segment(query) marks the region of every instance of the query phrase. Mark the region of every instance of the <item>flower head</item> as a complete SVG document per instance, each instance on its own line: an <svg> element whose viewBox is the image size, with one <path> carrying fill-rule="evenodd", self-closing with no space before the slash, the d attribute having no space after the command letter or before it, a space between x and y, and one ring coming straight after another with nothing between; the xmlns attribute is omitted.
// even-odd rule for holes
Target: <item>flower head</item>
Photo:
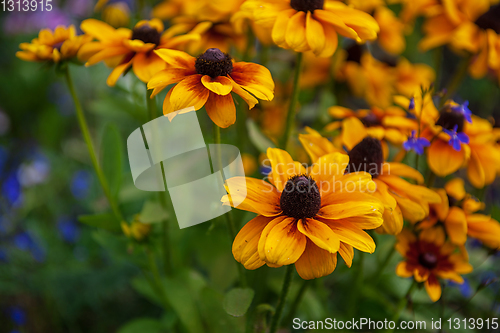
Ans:
<svg viewBox="0 0 500 333"><path fill-rule="evenodd" d="M411 137L409 137L407 141L403 143L403 146L406 151L414 150L417 154L422 155L424 152L424 147L426 147L430 146L430 142L425 138L419 138L414 135L416 135L416 131L414 129L411 133Z"/></svg>
<svg viewBox="0 0 500 333"><path fill-rule="evenodd" d="M169 65L168 69L163 70L154 75L148 83L148 89L154 89L151 95L152 98L170 84L177 83L167 94L163 106L163 112L166 116L175 111L191 106L197 110L204 106L209 116L217 126L225 128L233 124L236 119L236 111L231 91L242 97L251 109L259 102L256 98L270 101L274 98L274 84L269 70L258 64L243 62L234 62L229 55L216 48L212 48L195 58L182 51L163 49L154 52Z"/></svg>
<svg viewBox="0 0 500 333"><path fill-rule="evenodd" d="M462 143L467 144L469 143L469 138L466 133L461 132L457 132L458 125L455 125L452 131L449 130L444 128L443 131L450 136L450 139L448 143L451 146L457 151L461 151L461 145Z"/></svg>
<svg viewBox="0 0 500 333"><path fill-rule="evenodd" d="M350 7L339 1L309 0L251 0L246 2L245 9L251 11L255 23L272 31L272 38L275 44L286 49L292 49L297 52L312 51L316 56L329 57L337 50L338 40L337 33L360 42L376 39L379 27L374 18L368 14Z"/></svg>
<svg viewBox="0 0 500 333"><path fill-rule="evenodd" d="M27 61L33 61L40 62L47 61L55 63L75 57L79 51L81 47L90 41L93 37L86 35L76 35L75 26L71 25L69 27L59 26L53 31L49 29L42 29L39 33L38 37L33 39L30 43L21 43L19 47L23 50L17 52L16 56L21 59Z"/></svg>
<svg viewBox="0 0 500 333"><path fill-rule="evenodd" d="M369 193L374 185L369 174L364 172L344 174L345 169L349 162L349 156L339 153L334 153L323 156L317 163L307 170L298 162L294 162L287 152L279 149L269 148L267 152L272 167L269 177L270 183L260 179L237 177L227 179L226 186L228 194L221 199L222 203L259 214L242 228L233 242L233 254L236 260L241 263L248 269L256 269L266 264L272 267L294 264L300 276L305 279L318 278L332 273L337 264L337 251L342 256L348 266L352 264L353 248L371 253L376 249L372 238L362 229L374 229L382 224L383 204Z"/></svg>
<svg viewBox="0 0 500 333"><path fill-rule="evenodd" d="M132 30L124 28L115 29L108 24L94 19L86 19L81 24L81 29L89 35L98 40L85 44L78 53L79 58L86 61L86 66L91 66L103 60L110 67L114 68L107 80L108 86L114 86L121 75L127 72L131 67L136 76L143 82L148 82L155 73L165 68L165 62L160 59L153 50L165 48L177 48L186 43L201 38L196 34L192 34L176 36L172 33L164 33L164 25L159 19L145 20L139 21Z"/></svg>
<svg viewBox="0 0 500 333"><path fill-rule="evenodd" d="M396 245L396 250L403 256L405 260L399 263L396 269L397 275L403 278L414 277L415 281L424 283L427 292L432 301L437 301L441 296L441 287L438 279L443 279L450 280L461 285L464 281L460 274L466 274L472 272L473 268L468 262L464 254L460 253L455 253L456 247L450 244L445 242L445 235L442 228L430 228L423 231L417 236L407 229L403 230L397 237L398 241Z"/></svg>

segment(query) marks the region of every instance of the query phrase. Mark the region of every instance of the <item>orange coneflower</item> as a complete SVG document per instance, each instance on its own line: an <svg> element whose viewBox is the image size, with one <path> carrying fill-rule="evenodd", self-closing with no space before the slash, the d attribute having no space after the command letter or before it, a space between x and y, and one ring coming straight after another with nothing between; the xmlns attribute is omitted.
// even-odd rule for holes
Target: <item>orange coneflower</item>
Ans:
<svg viewBox="0 0 500 333"><path fill-rule="evenodd" d="M93 19L86 19L81 24L81 29L89 35L97 39L97 41L88 43L79 50L78 57L86 62L86 66L93 65L101 61L105 61L107 65L114 68L107 80L108 86L114 86L121 75L131 67L138 78L144 82L148 82L153 75L159 71L165 68L165 62L160 59L154 52L154 50L165 48L176 48L190 41L200 39L200 35L192 34L179 36L175 36L171 34L163 33L164 27L163 23L159 19L145 20L139 21L136 25L133 30L123 28L115 29L106 23Z"/></svg>
<svg viewBox="0 0 500 333"><path fill-rule="evenodd" d="M399 263L396 269L397 275L404 278L413 277L417 283L423 282L426 290L432 301L437 301L441 296L442 291L439 279L451 280L462 285L463 279L459 274L466 274L472 272L473 268L469 263L464 253L455 253L456 247L450 243L445 242L445 235L442 228L431 228L424 230L417 236L407 229L403 230L397 237L398 241L396 245L396 250L406 259Z"/></svg>
<svg viewBox="0 0 500 333"><path fill-rule="evenodd" d="M338 37L337 33L361 43L370 40L376 39L379 27L375 19L368 14L350 7L339 1L311 0L306 1L298 0L248 0L245 5L245 9L252 12L252 16L256 24L268 29L272 29L272 38L275 44L286 49L292 49L297 52L312 51L318 56L327 57L331 56L337 48L338 42Z"/></svg>
<svg viewBox="0 0 500 333"><path fill-rule="evenodd" d="M265 264L272 267L294 264L300 276L305 279L318 278L332 273L336 266L338 251L350 268L353 257L353 248L366 252L373 253L375 249L375 241L362 229L374 229L382 224L383 205L379 201L368 193L373 186L370 175L364 172L344 175L344 171L349 162L349 157L339 153L330 154L323 157L307 171L300 163L294 162L287 152L276 148L269 148L267 153L272 169L269 175L270 183L260 179L238 177L227 179L226 188L229 194L222 198L223 205L236 205L240 209L259 214L240 230L233 243L233 254L236 260L241 263L248 269L256 269Z"/></svg>
<svg viewBox="0 0 500 333"><path fill-rule="evenodd" d="M196 58L181 51L164 49L155 51L158 56L169 65L168 69L160 71L148 82L148 89L154 89L151 95L153 97L170 84L177 83L167 94L163 106L163 113L166 115L192 105L197 110L204 106L212 121L219 127L226 128L236 121L236 111L231 92L238 93L252 109L258 101L255 97L265 100L272 100L274 96L274 83L268 69L258 64L243 62L233 62L229 55L215 48L211 48Z"/></svg>

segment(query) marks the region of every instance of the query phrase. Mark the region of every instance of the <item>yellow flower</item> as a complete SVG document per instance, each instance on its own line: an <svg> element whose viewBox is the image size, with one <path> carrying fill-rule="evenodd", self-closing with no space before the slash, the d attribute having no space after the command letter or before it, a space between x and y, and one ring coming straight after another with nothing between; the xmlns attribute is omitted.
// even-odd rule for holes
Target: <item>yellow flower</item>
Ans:
<svg viewBox="0 0 500 333"><path fill-rule="evenodd" d="M286 49L292 49L297 52L303 52L311 50L316 56L329 57L334 53L338 45L338 33L359 43L376 39L379 27L376 21L368 14L350 7L339 1L319 0L304 1L298 0L248 0L245 7L252 12L252 16L256 24L272 31L272 38L275 44Z"/></svg>
<svg viewBox="0 0 500 333"><path fill-rule="evenodd" d="M406 229L397 236L398 242L395 249L406 259L399 263L396 269L396 274L401 277L406 278L413 277L416 282L424 283L426 290L433 303L440 299L442 291L439 279L450 280L461 285L464 281L460 274L467 274L473 271L473 267L469 264L465 254L460 253L456 253L456 247L450 243L445 242L445 235L443 229L439 228L424 229L418 236Z"/></svg>
<svg viewBox="0 0 500 333"><path fill-rule="evenodd" d="M403 229L403 217L413 223L423 220L429 213L429 203L438 203L442 200L435 192L421 185L415 185L403 179L403 177L415 180L418 184L422 184L424 180L422 175L416 170L402 163L388 163L384 161L382 146L379 140L369 137L365 137L349 151L350 162L354 171L366 171L370 173L376 185L373 195L379 199L384 205L384 224L376 230L381 233L397 234ZM313 162L332 151L339 151L327 139L309 130L311 134L306 135L300 134L299 139L310 156Z"/></svg>
<svg viewBox="0 0 500 333"><path fill-rule="evenodd" d="M406 47L406 43L404 35L404 24L395 16L394 12L385 6L381 6L375 10L374 17L380 27L380 31L377 40L381 47L387 52L394 55L398 55L402 53Z"/></svg>
<svg viewBox="0 0 500 333"><path fill-rule="evenodd" d="M152 17L161 19L162 20L169 20L177 16L184 15L189 8L193 8L194 1L188 0L164 0L153 7L152 14L151 12Z"/></svg>
<svg viewBox="0 0 500 333"><path fill-rule="evenodd" d="M101 61L105 61L107 65L114 68L107 80L108 86L114 86L121 75L131 67L136 76L143 82L148 82L155 73L165 68L165 62L160 59L153 50L168 48L176 48L190 41L199 39L200 35L192 34L180 36L175 36L173 34L163 33L164 27L162 22L158 19L153 19L149 21L144 20L138 22L133 30L123 28L115 29L106 23L93 19L87 19L81 23L81 29L89 35L98 40L88 43L79 50L78 57L86 62L86 66L91 66Z"/></svg>
<svg viewBox="0 0 500 333"><path fill-rule="evenodd" d="M236 111L231 91L241 96L251 110L258 102L257 98L271 101L274 97L274 84L269 70L258 64L243 62L233 62L230 56L215 48L211 48L201 55L195 58L181 51L165 49L158 50L154 52L169 65L168 69L158 72L148 83L148 89L154 89L151 95L153 97L169 85L177 83L167 94L163 106L163 113L167 115L175 111L191 106L197 110L204 106L209 116L217 126L225 128L233 124L236 119Z"/></svg>
<svg viewBox="0 0 500 333"><path fill-rule="evenodd" d="M265 264L272 267L294 264L300 276L305 279L318 278L332 273L336 266L338 251L350 268L353 257L353 248L366 252L373 253L375 249L375 241L362 229L374 229L382 224L383 207L379 201L368 193L372 184L370 175L364 172L344 175L344 170L349 162L348 156L338 153L329 154L320 159L308 171L299 163L294 161L286 151L269 148L267 153L272 169L269 175L270 183L260 179L237 177L227 179L226 186L228 194L221 199L224 205L233 205L238 202L237 208L259 214L241 229L234 241L232 250L235 259L249 269L256 269Z"/></svg>
<svg viewBox="0 0 500 333"><path fill-rule="evenodd" d="M124 222L121 223L121 227L123 232L127 237L136 239L137 241L141 241L145 239L149 234L151 230L151 224L144 223L140 221L140 219L139 215L135 215L134 219L130 225L128 223Z"/></svg>
<svg viewBox="0 0 500 333"><path fill-rule="evenodd" d="M102 12L102 17L105 22L116 28L119 27L123 27L128 25L130 20L130 8L127 1L114 1L110 2L109 0L99 0L96 4L94 8L95 12Z"/></svg>
<svg viewBox="0 0 500 333"><path fill-rule="evenodd" d="M19 47L23 50L17 52L16 56L21 59L27 61L34 61L38 62L49 61L56 63L62 60L66 60L75 57L82 46L89 42L93 38L86 35L76 35L75 27L71 24L69 27L59 26L53 31L49 29L42 29L39 33L38 38L34 38L30 43L21 43Z"/></svg>
<svg viewBox="0 0 500 333"><path fill-rule="evenodd" d="M498 15L499 9L498 5L492 6L495 1L472 1L450 0L440 4L440 10L436 10L433 14L428 17L423 26L423 29L426 35L418 45L423 50L427 50L441 45L448 44L452 49L474 55L478 55L473 58L468 70L472 76L476 78L483 77L487 72L489 68L496 71L500 71L500 64L498 53L500 50L500 24L498 20Z"/></svg>

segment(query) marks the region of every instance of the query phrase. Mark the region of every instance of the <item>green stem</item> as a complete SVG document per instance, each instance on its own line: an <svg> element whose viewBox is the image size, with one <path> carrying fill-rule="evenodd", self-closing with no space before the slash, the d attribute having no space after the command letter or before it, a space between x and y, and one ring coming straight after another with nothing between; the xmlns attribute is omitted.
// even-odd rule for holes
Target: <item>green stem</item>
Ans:
<svg viewBox="0 0 500 333"><path fill-rule="evenodd" d="M311 282L311 280L304 280L301 287L292 303L290 310L287 317L290 321L293 320L294 317L300 304L305 293L308 287Z"/></svg>
<svg viewBox="0 0 500 333"><path fill-rule="evenodd" d="M107 182L101 168L100 168L94 146L91 139L90 132L88 126L82 107L78 98L76 94L75 89L73 84L68 66L65 71L65 76L66 82L74 103L77 115L78 122L83 135L84 140L87 146L93 167L96 173L101 186L108 201L112 209L114 214L119 221L124 221L123 216L120 211L115 201L111 195Z"/></svg>
<svg viewBox="0 0 500 333"><path fill-rule="evenodd" d="M350 298L349 309L348 307L349 316L347 317L353 317L355 314L356 306L358 302L359 294L361 287L362 289L363 279L363 266L364 262L365 254L364 252L359 252L359 259L357 269L355 275L356 273L354 284L354 289Z"/></svg>
<svg viewBox="0 0 500 333"><path fill-rule="evenodd" d="M429 169L430 173L430 174L427 180L427 183L426 184L428 188L431 188L434 184L436 176L436 174L430 170Z"/></svg>
<svg viewBox="0 0 500 333"><path fill-rule="evenodd" d="M286 271L284 280L281 292L276 309L276 311L272 319L270 330L269 333L276 333L280 323L281 315L283 311L286 300L290 287L293 275L293 271L294 267L293 265L286 266Z"/></svg>
<svg viewBox="0 0 500 333"><path fill-rule="evenodd" d="M169 309L169 304L166 297L166 293L163 286L159 273L158 267L155 260L153 252L148 248L146 251L148 256L150 268L153 278L156 291L159 295L162 302L165 310Z"/></svg>
<svg viewBox="0 0 500 333"><path fill-rule="evenodd" d="M455 75L454 75L449 83L446 88L446 92L441 100L439 107L441 108L444 104L446 100L453 96L453 95L461 84L467 73L467 69L469 64L470 57L465 57L459 65L457 70L455 71Z"/></svg>
<svg viewBox="0 0 500 333"><path fill-rule="evenodd" d="M376 274L372 280L373 281L375 285L377 285L386 267L387 267L395 253L396 253L395 245L393 245L385 258L382 264L380 265L378 270Z"/></svg>
<svg viewBox="0 0 500 333"><path fill-rule="evenodd" d="M221 150L220 149L221 140L220 127L214 124L214 142L216 149L217 158L215 162L212 158L212 163L216 163L214 166L214 172L220 172L224 179L224 176L222 170ZM224 215L229 233L230 234L231 242L233 242L236 236L236 228L232 216L231 211L227 212ZM241 286L246 288L247 284L245 272L240 264L237 264L240 280ZM227 180L223 179L224 183Z"/></svg>
<svg viewBox="0 0 500 333"><path fill-rule="evenodd" d="M408 301L410 297L417 285L417 281L413 280L412 284L403 298L401 298L399 302L393 317L392 320L393 321L397 323L398 322L402 312L406 307L408 303ZM385 332L390 333L394 331L394 329L389 329Z"/></svg>
<svg viewBox="0 0 500 333"><path fill-rule="evenodd" d="M294 123L296 111L296 106L298 101L299 89L299 80L301 71L303 55L299 52L297 54L293 84L293 88L286 120L286 125L285 129L284 134L280 143L280 149L286 149L288 141L292 131Z"/></svg>
<svg viewBox="0 0 500 333"><path fill-rule="evenodd" d="M153 90L147 90L146 97L147 106L148 110L148 116L149 116L148 120L150 120L150 121L156 118L158 113L156 101L156 97L152 98L151 97Z"/></svg>

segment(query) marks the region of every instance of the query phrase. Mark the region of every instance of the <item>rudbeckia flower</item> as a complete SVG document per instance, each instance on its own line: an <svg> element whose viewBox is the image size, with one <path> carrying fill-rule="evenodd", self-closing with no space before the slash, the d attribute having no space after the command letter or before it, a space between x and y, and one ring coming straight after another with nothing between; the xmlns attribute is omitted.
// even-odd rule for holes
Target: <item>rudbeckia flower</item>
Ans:
<svg viewBox="0 0 500 333"><path fill-rule="evenodd" d="M235 238L232 249L235 259L249 269L256 269L266 264L272 267L294 264L300 276L304 279L318 278L332 273L336 266L338 251L350 268L353 257L353 247L364 252L373 253L375 249L375 241L363 230L378 228L382 223L383 205L369 193L372 183L370 175L364 172L345 175L344 171L349 162L349 157L339 153L328 154L321 158L307 171L300 163L294 161L286 151L269 148L267 153L272 169L269 175L270 183L260 179L237 177L228 179L226 183L228 194L222 198L223 205L234 205L234 201L239 203L236 208L256 213L259 215L247 223Z"/></svg>
<svg viewBox="0 0 500 333"><path fill-rule="evenodd" d="M94 12L102 12L102 17L105 22L116 28L121 27L127 26L130 20L131 0L99 0L96 4L94 8Z"/></svg>
<svg viewBox="0 0 500 333"><path fill-rule="evenodd" d="M379 199L384 205L384 224L376 231L396 235L403 229L403 217L413 223L423 220L429 213L429 203L438 203L442 200L435 192L423 186L412 184L401 177L415 180L418 184L422 184L424 180L423 176L416 170L404 164L394 162L390 163L384 162L382 146L379 140L370 137L366 137L349 151L350 164L346 172L363 171L370 173L376 185L373 195ZM339 151L328 140L317 133L310 132L313 134L306 135L300 134L299 139L313 161L333 151Z"/></svg>
<svg viewBox="0 0 500 333"><path fill-rule="evenodd" d="M200 38L200 36L195 34L176 36L172 34L162 33L164 29L163 23L158 19L153 19L149 21L143 20L138 22L133 30L123 28L115 29L106 23L93 19L86 19L81 24L81 29L89 35L98 40L88 43L79 50L78 57L86 62L86 66L91 66L101 61L105 61L107 65L114 68L107 80L108 86L114 86L121 75L125 73L131 66L135 75L143 82L148 82L155 73L165 68L165 62L156 55L153 50L165 48L177 48L186 43Z"/></svg>
<svg viewBox="0 0 500 333"><path fill-rule="evenodd" d="M164 49L155 51L158 56L168 65L168 69L163 70L156 74L148 83L148 89L154 89L151 95L153 97L169 85L177 83L167 94L163 106L163 113L168 116L172 112L191 106L197 110L204 106L209 116L217 126L225 128L233 124L236 119L236 111L231 91L241 96L251 109L259 102L255 97L268 101L274 99L274 84L269 70L258 64L243 62L233 62L230 56L215 48L211 48L201 55L195 58L181 51Z"/></svg>
<svg viewBox="0 0 500 333"><path fill-rule="evenodd" d="M376 39L379 27L375 19L368 14L350 7L339 1L311 0L307 1L297 0L250 0L246 2L247 10L251 11L256 24L271 30L274 43L280 47L298 52L312 51L316 56L329 57L336 51L338 44L338 33L359 43Z"/></svg>
<svg viewBox="0 0 500 333"><path fill-rule="evenodd" d="M426 290L433 303L440 299L442 291L440 283L440 279L447 280L460 284L464 281L460 274L467 274L473 271L473 267L469 264L467 259L463 253L456 253L456 247L450 243L445 242L445 235L443 229L439 228L424 229L418 236L407 229L403 230L397 237L398 241L396 245L396 250L403 256L405 260L399 263L396 269L396 274L401 277L406 278L413 277L417 283L424 283Z"/></svg>
<svg viewBox="0 0 500 333"><path fill-rule="evenodd" d="M71 59L76 56L81 47L90 41L93 37L86 35L76 35L75 26L71 25L69 27L59 26L53 31L49 29L42 29L39 33L38 38L34 38L30 43L21 43L20 45L21 51L16 52L16 56L20 59L27 61L41 62L46 61L57 63L63 60Z"/></svg>
<svg viewBox="0 0 500 333"><path fill-rule="evenodd" d="M375 11L373 15L375 19L380 27L380 31L378 35L377 41L381 48L390 54L397 55L401 54L406 49L406 42L404 34L404 24L397 18L392 10L384 6L380 6Z"/></svg>

